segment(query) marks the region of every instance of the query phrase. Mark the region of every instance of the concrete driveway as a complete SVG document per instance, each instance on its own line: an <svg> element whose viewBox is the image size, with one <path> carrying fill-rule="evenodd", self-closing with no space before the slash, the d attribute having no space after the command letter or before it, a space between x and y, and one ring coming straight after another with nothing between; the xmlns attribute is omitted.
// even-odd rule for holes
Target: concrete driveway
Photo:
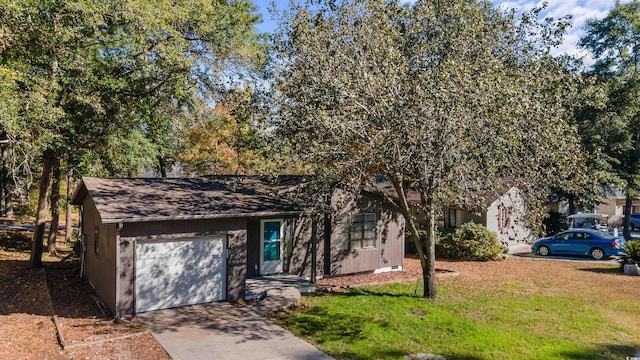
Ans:
<svg viewBox="0 0 640 360"><path fill-rule="evenodd" d="M311 345L261 316L252 307L234 307L227 303L209 303L147 312L136 315L174 360L213 359L220 360L231 359L245 359L318 360L333 359Z"/></svg>

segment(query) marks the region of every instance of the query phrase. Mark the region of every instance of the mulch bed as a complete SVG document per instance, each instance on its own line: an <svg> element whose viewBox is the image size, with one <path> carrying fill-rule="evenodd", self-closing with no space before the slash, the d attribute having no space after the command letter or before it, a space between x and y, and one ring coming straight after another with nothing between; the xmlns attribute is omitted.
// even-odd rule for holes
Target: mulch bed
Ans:
<svg viewBox="0 0 640 360"><path fill-rule="evenodd" d="M123 319L119 325L114 323L112 314L100 302L89 282L84 278L80 278L80 263L78 259L71 257L69 252L62 254L63 258L44 257L45 264L43 269L33 269L29 264L27 252L19 251L5 242L0 244L0 359L171 359L164 350L137 319ZM55 328L57 321L59 332Z"/></svg>
<svg viewBox="0 0 640 360"><path fill-rule="evenodd" d="M317 281L317 286L328 291L339 291L342 289L346 289L363 286L371 286L395 283L415 283L422 282L422 270L420 261L414 256L404 258L403 271L393 271L375 274L373 273L365 273L353 275L326 277ZM438 262L436 270L436 278L440 279L442 278L459 275L457 271L448 269L440 266L440 262Z"/></svg>

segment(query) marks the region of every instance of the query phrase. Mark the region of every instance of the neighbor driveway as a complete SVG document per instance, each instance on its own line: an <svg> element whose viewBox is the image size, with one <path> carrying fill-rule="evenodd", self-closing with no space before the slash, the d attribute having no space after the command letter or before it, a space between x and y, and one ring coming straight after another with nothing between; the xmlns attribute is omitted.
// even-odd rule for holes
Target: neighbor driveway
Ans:
<svg viewBox="0 0 640 360"><path fill-rule="evenodd" d="M209 303L147 312L136 315L174 360L215 359L219 360L230 359L244 359L319 360L332 359L308 343L298 338L272 322L262 317L251 307L235 307L227 303Z"/></svg>

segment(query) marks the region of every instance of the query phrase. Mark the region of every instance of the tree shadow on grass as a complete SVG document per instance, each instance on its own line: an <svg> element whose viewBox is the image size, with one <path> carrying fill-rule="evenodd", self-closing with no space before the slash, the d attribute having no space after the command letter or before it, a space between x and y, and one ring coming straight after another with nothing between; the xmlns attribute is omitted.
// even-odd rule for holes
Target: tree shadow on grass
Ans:
<svg viewBox="0 0 640 360"><path fill-rule="evenodd" d="M325 309L317 306L313 306L305 309L296 316L281 316L275 315L279 322L299 335L313 338L317 342L321 344L326 342L343 340L350 343L354 341L363 339L367 336L364 331L364 324L374 321L371 318L346 314L331 314Z"/></svg>
<svg viewBox="0 0 640 360"><path fill-rule="evenodd" d="M337 291L332 291L320 293L305 295L310 297L330 295L333 296L341 296L345 297L366 296L387 297L400 298L422 298L422 287L421 283L416 285L416 290L410 293L393 293L385 291L379 290L373 290L370 288L361 287L355 288L342 289Z"/></svg>
<svg viewBox="0 0 640 360"><path fill-rule="evenodd" d="M606 268L581 268L578 270L589 272L607 274L611 274L624 275L620 268L618 267L608 267Z"/></svg>
<svg viewBox="0 0 640 360"><path fill-rule="evenodd" d="M556 355L561 358L568 359L603 359L618 358L622 359L640 357L640 344L634 346L632 345L605 344L596 348L580 350L581 351L561 351Z"/></svg>

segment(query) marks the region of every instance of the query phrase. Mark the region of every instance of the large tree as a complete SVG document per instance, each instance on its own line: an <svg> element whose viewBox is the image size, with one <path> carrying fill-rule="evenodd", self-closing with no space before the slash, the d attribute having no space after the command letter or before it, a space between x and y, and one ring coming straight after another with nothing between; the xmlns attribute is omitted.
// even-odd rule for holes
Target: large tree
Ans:
<svg viewBox="0 0 640 360"><path fill-rule="evenodd" d="M515 12L503 12L485 1L465 0L422 1L410 6L403 6L394 1L374 0L345 0L294 4L282 16L276 39L278 76L281 116L276 126L280 132L313 167L312 171L320 178L357 190L370 184L374 175L384 175L395 190L396 197L391 200L405 216L407 230L411 233L422 265L425 297L436 297L434 245L437 215L452 200L472 208L481 204L483 193L518 185L533 215L543 213L542 203L550 187L566 181L580 166L576 136L565 120L568 116L565 105L573 94L571 73L550 56L549 49L560 41L566 22L538 24L538 10L516 17ZM410 189L419 192L421 208L427 216L428 236L420 238L408 196Z"/></svg>
<svg viewBox="0 0 640 360"><path fill-rule="evenodd" d="M68 158L68 154L85 150L98 151L96 158L111 159L111 149L131 148L135 139L150 138L147 134L159 122L168 120L152 111L167 104L178 106L187 98L207 90L208 78L229 64L239 67L262 49L254 33L254 25L259 19L250 0L208 1L141 1L25 0L0 3L0 24L3 33L0 55L0 66L14 70L19 76L13 81L20 94L20 111L13 120L21 123L28 131L20 140L34 145L41 160L42 170L38 208L31 260L34 266L40 266L50 174L57 160ZM120 152L127 155L135 152Z"/></svg>
<svg viewBox="0 0 640 360"><path fill-rule="evenodd" d="M640 196L640 1L636 0L626 4L617 3L607 16L601 19L593 19L587 22L585 35L579 43L583 48L589 49L595 60L590 73L595 76L604 89L605 97L602 106L584 108L580 121L581 131L589 150L593 154L603 185L624 188L626 195L624 237L631 238L629 229L632 198Z"/></svg>

